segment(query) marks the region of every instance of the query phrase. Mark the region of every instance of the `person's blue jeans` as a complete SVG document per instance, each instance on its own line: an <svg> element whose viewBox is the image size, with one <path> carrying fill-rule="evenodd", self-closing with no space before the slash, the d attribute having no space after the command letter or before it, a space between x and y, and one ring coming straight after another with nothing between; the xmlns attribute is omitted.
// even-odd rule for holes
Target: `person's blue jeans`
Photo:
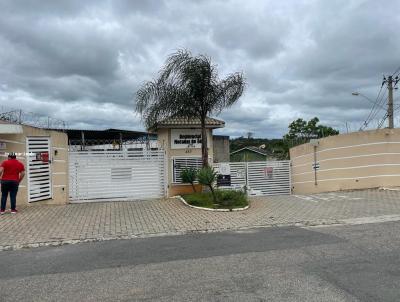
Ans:
<svg viewBox="0 0 400 302"><path fill-rule="evenodd" d="M1 194L2 192L1 199L1 211L5 211L8 194L10 195L11 210L15 210L16 208L16 198L18 190L19 183L17 181L7 180L2 180L1 183Z"/></svg>

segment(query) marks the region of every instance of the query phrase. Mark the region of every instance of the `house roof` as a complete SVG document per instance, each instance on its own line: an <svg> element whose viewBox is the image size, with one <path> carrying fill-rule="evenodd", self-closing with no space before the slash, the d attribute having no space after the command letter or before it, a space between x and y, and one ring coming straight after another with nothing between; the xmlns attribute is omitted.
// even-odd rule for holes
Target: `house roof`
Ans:
<svg viewBox="0 0 400 302"><path fill-rule="evenodd" d="M264 149L259 148L254 146L246 146L248 147L244 147L238 150L232 152L229 154L234 154L244 150L248 150L252 152L259 153L259 154L267 156L268 154L266 150Z"/></svg>
<svg viewBox="0 0 400 302"><path fill-rule="evenodd" d="M186 117L171 117L165 119L157 124L154 128L156 129L161 128L174 128L172 127L181 128L199 128L201 127L201 123L200 118L194 117L190 118ZM207 117L205 123L206 121L206 128L221 128L225 126L225 122L224 121L213 118Z"/></svg>

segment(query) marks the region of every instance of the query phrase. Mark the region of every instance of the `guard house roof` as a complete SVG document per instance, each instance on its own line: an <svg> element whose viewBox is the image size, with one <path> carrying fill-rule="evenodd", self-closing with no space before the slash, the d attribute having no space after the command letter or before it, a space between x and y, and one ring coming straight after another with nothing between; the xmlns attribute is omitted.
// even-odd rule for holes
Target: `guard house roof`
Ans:
<svg viewBox="0 0 400 302"><path fill-rule="evenodd" d="M155 124L154 130L161 128L199 128L201 127L201 123L200 118L194 117L189 118L185 117L172 117L165 119L157 124L156 126ZM217 128L222 128L226 125L224 121L213 118L207 117L206 120L206 128L214 129Z"/></svg>

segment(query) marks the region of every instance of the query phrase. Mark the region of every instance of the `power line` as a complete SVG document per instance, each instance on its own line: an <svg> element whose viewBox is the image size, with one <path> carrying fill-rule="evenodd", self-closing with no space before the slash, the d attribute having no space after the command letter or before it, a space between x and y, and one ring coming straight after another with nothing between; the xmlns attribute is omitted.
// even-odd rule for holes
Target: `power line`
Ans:
<svg viewBox="0 0 400 302"><path fill-rule="evenodd" d="M373 106L366 119L361 126L360 129L361 130L365 129L373 118L370 116L374 116L375 117L377 112L379 111L379 104L381 103L384 96L379 99L380 96L384 85L384 82L382 82L382 84L375 101Z"/></svg>
<svg viewBox="0 0 400 302"><path fill-rule="evenodd" d="M394 128L394 120L393 99L393 91L399 81L400 80L398 76L393 77L392 75L391 75L386 78L384 75L382 85L386 83L388 95L387 102L388 106L387 109L388 127L390 129ZM382 123L381 121L380 126L382 125L383 121ZM384 116L383 122L385 119L386 119ZM375 113L375 117L376 115L378 113Z"/></svg>
<svg viewBox="0 0 400 302"><path fill-rule="evenodd" d="M366 119L360 127L360 131L366 128L371 121L374 120L380 111L385 100L387 100L387 108L386 113L382 120L378 125L380 128L387 117L388 120L388 128L394 128L394 119L393 96L393 91L398 88L396 86L400 80L399 76L395 74L400 73L400 67L398 67L393 74L386 77L384 76L381 86L375 101ZM383 94L381 94L384 85L388 87ZM387 99L386 97L386 93L388 93Z"/></svg>
<svg viewBox="0 0 400 302"><path fill-rule="evenodd" d="M380 129L388 117L388 113L386 112L382 119L379 123L378 125L378 129ZM393 110L393 112L395 112L400 109L400 104L396 106ZM398 99L397 97L396 101Z"/></svg>
<svg viewBox="0 0 400 302"><path fill-rule="evenodd" d="M400 72L400 65L392 75L392 77L396 75L396 73Z"/></svg>
<svg viewBox="0 0 400 302"><path fill-rule="evenodd" d="M378 129L380 129L386 120L388 116L388 115L386 112L382 119L379 123L378 125Z"/></svg>
<svg viewBox="0 0 400 302"><path fill-rule="evenodd" d="M380 104L382 106L386 103L388 98L387 99L386 94L387 92L385 91L381 98L378 102L378 104ZM380 107L376 107L375 111L372 114L370 118L370 120L371 120L375 119L378 114L379 113L381 108Z"/></svg>

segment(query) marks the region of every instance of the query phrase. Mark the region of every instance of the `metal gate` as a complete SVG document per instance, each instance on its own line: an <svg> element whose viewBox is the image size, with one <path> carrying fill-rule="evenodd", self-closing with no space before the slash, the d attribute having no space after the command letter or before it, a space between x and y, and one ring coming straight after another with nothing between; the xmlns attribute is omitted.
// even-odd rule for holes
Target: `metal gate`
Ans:
<svg viewBox="0 0 400 302"><path fill-rule="evenodd" d="M28 195L28 202L33 202L52 198L51 164L48 157L50 153L50 137L26 137L26 147L28 155L27 158L27 173ZM47 154L47 160L43 160L42 155Z"/></svg>
<svg viewBox="0 0 400 302"><path fill-rule="evenodd" d="M249 195L291 195L291 172L290 161L261 161L257 162L238 162L220 163L213 165L218 173L220 165L228 164L230 166L231 186L232 188L245 187L245 185Z"/></svg>
<svg viewBox="0 0 400 302"><path fill-rule="evenodd" d="M112 200L122 200L152 198L157 198L165 196L165 174L164 151L160 150L146 150L138 151L119 150L111 151L69 151L69 195L71 201Z"/></svg>

